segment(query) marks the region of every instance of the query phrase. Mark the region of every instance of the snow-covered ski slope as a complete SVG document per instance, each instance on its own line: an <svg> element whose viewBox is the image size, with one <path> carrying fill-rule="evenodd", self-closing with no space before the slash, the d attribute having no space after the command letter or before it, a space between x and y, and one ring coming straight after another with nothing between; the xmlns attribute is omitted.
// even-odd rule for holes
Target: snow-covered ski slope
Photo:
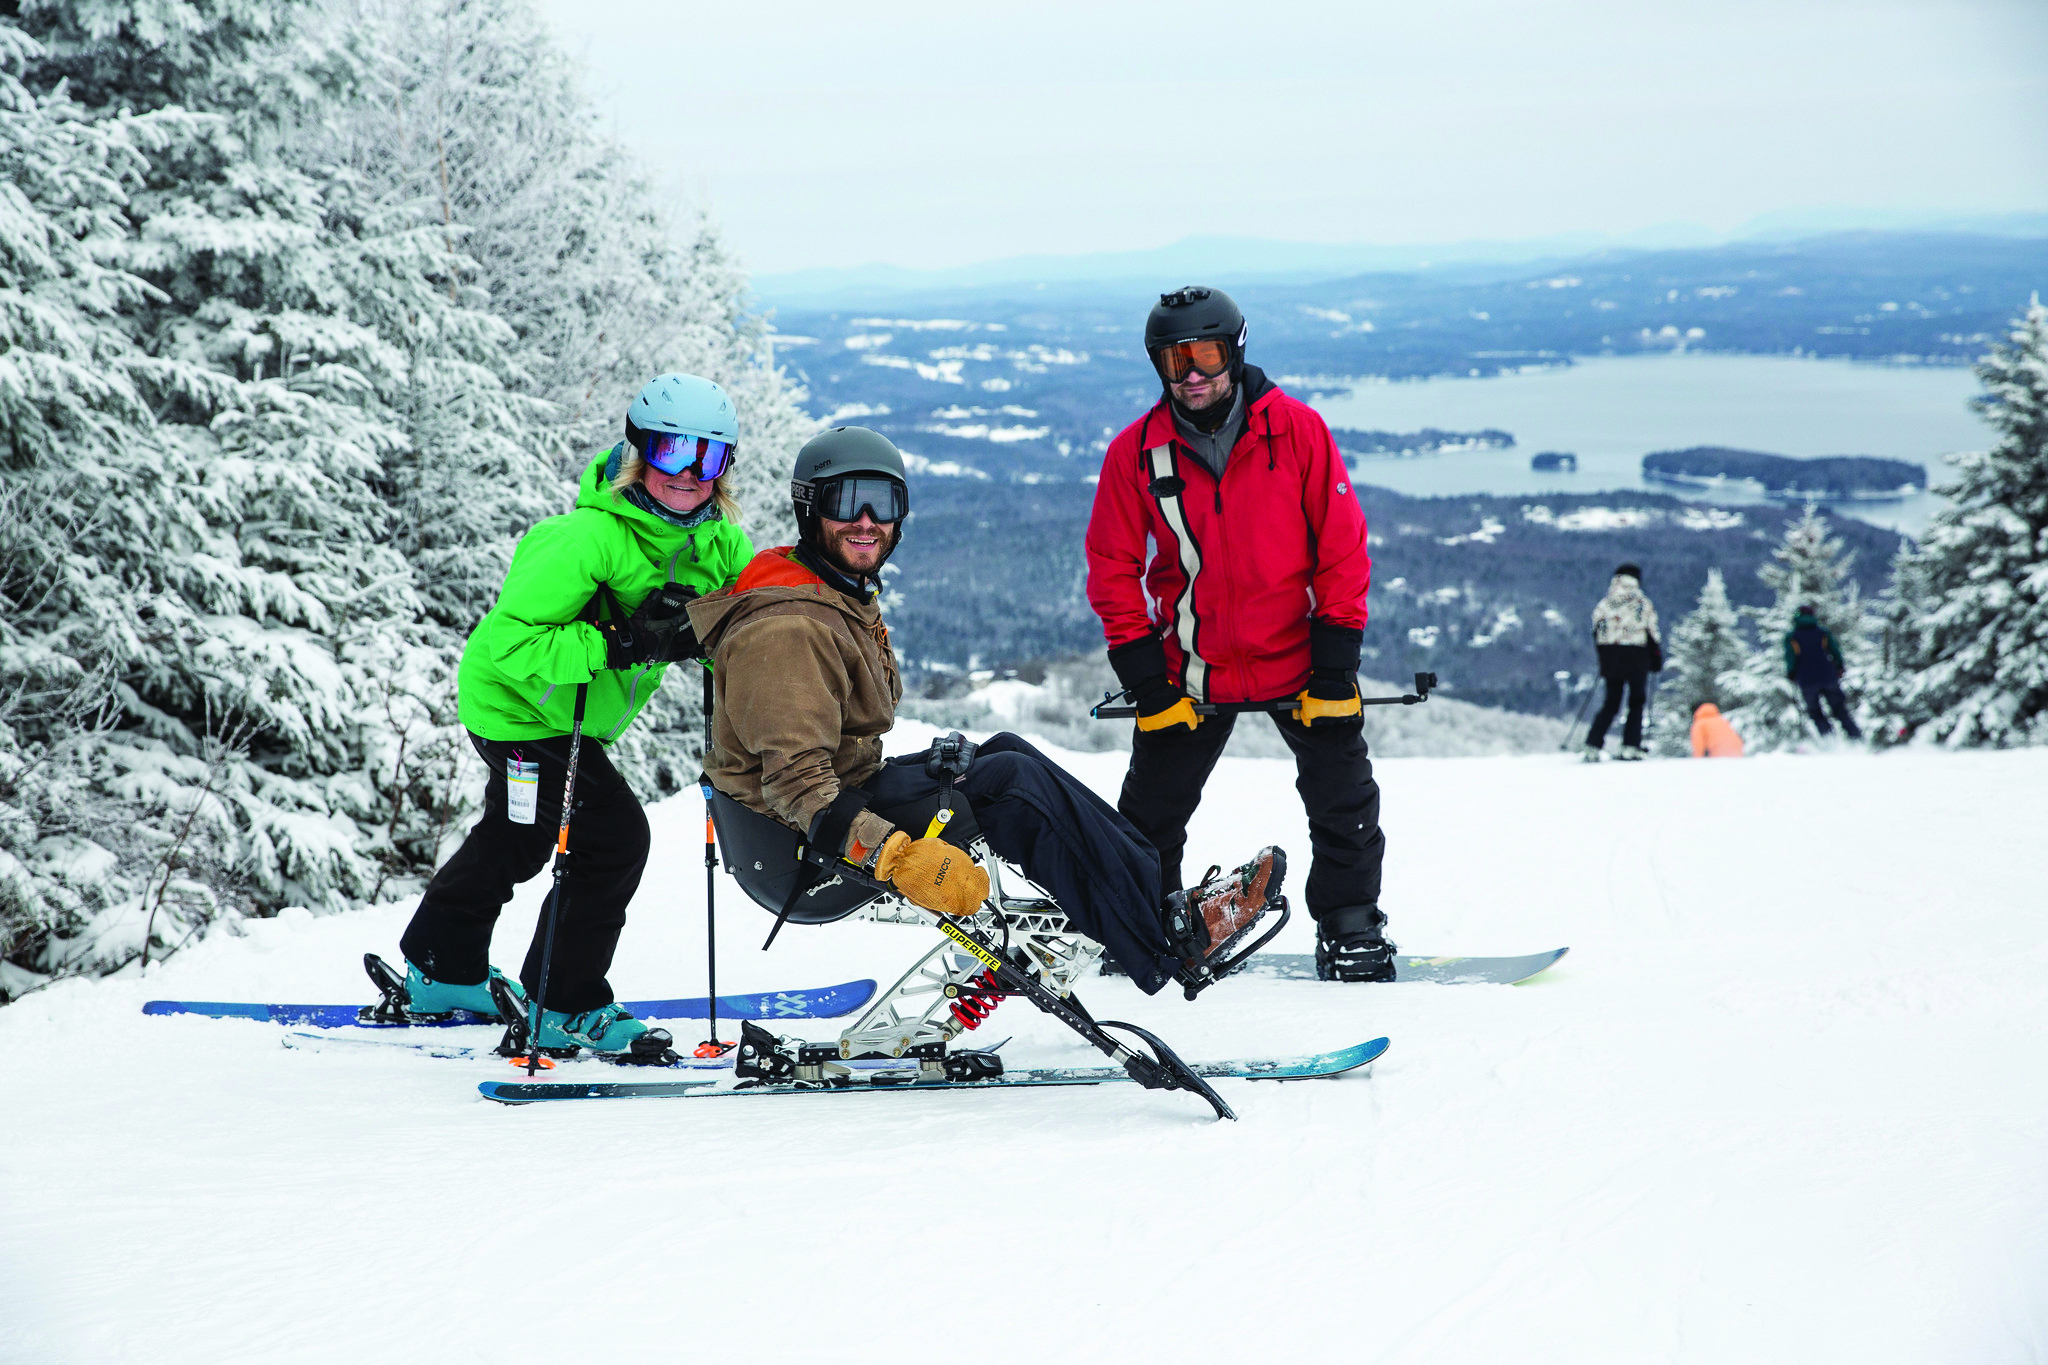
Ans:
<svg viewBox="0 0 2048 1365"><path fill-rule="evenodd" d="M407 906L323 919L294 914L192 947L148 978L60 985L0 1010L0 1360L11 1362L925 1361L2022 1362L2048 1357L2048 753L1821 755L1587 767L1560 757L1392 761L1380 766L1390 844L1386 904L1404 950L1508 954L1570 944L1570 957L1524 987L1351 987L1239 978L1190 1003L1106 979L1084 992L1097 1013L1152 1026L1191 1059L1290 1054L1391 1034L1371 1074L1302 1084L1217 1083L1243 1120L1220 1124L1191 1096L1119 1088L846 1097L830 1104L496 1106L476 1096L503 1063L286 1051L275 1024L139 1015L147 998L356 999L363 950L394 954ZM627 998L703 992L701 808L688 794L652 812L658 845L613 977ZM769 955L757 951L771 919L723 885L721 990L896 974L922 948L926 930L858 922L786 931ZM1286 764L1225 759L1195 830L1190 859L1229 861L1270 839L1306 860L1306 834ZM1098 1058L1015 1000L983 1028L1018 1065L1092 1064ZM544 886L535 881L506 916L498 960L514 967ZM1122 757L1071 756L1098 789L1114 793ZM1302 915L1276 949L1309 950Z"/></svg>

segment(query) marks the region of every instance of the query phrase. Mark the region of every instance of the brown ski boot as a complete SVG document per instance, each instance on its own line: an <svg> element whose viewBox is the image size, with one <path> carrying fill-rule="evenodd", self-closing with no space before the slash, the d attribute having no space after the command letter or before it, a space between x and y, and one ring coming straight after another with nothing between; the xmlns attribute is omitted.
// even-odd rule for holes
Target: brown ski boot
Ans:
<svg viewBox="0 0 2048 1365"><path fill-rule="evenodd" d="M1227 872L1213 866L1195 888L1171 893L1164 907L1165 928L1174 952L1183 959L1183 975L1207 980L1207 963L1226 959L1231 948L1250 933L1265 913L1281 902L1281 887L1286 871L1286 856L1278 846L1267 846L1246 863Z"/></svg>

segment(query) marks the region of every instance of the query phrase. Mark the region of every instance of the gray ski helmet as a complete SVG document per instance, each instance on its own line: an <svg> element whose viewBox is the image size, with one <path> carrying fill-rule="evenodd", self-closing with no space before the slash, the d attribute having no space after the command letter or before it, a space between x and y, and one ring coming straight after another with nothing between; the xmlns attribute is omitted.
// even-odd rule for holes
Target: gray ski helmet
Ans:
<svg viewBox="0 0 2048 1365"><path fill-rule="evenodd" d="M1144 334L1144 347L1149 360L1161 347L1180 341L1200 339L1221 339L1231 344L1233 351L1233 367L1242 360L1248 329L1242 313L1230 296L1219 290L1191 285L1162 295L1147 317Z"/></svg>
<svg viewBox="0 0 2048 1365"><path fill-rule="evenodd" d="M648 430L703 437L730 443L737 441L737 420L734 406L723 387L708 379L691 374L667 373L650 380L630 404L626 419L626 438L636 451L644 450Z"/></svg>
<svg viewBox="0 0 2048 1365"><path fill-rule="evenodd" d="M820 433L799 449L793 469L791 490L794 512L802 540L815 543L817 524L814 508L816 483L852 474L879 474L907 487L906 467L902 454L887 437L871 429L858 426L838 426ZM901 544L900 522L896 543Z"/></svg>

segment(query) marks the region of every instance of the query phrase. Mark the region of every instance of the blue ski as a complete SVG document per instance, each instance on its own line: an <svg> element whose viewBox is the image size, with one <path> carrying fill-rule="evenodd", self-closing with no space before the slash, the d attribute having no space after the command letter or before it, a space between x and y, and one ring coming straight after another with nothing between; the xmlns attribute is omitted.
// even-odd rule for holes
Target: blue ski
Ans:
<svg viewBox="0 0 2048 1365"><path fill-rule="evenodd" d="M358 1053L374 1052L405 1053L442 1059L505 1063L509 1060L489 1045L468 1045L445 1036L412 1037L360 1030L309 1032L293 1030L285 1032L280 1039L286 1048L295 1050ZM729 1051L716 1058L700 1058L685 1052L669 1067L638 1067L634 1070L686 1069L690 1070L731 1071L734 1053ZM613 1064L603 1057L586 1051L573 1058L549 1058L549 1068L569 1063L581 1068L586 1063ZM841 1064L857 1069L900 1066L896 1061L867 1059ZM995 1051L1003 1045L999 1043L983 1050Z"/></svg>
<svg viewBox="0 0 2048 1365"><path fill-rule="evenodd" d="M657 1081L556 1082L487 1081L479 1084L480 1095L507 1105L569 1100L635 1098L697 1098L836 1093L885 1090L967 1090L1101 1084L1132 1081L1132 1077L1121 1067L1103 1066L1007 1070L999 1077L962 1081L929 1081L920 1079L916 1068L899 1066L855 1073L837 1085L761 1085L742 1088L728 1079ZM1192 1064L1191 1070L1205 1079L1230 1078L1285 1081L1332 1077L1366 1066L1386 1051L1390 1040L1381 1038L1337 1051L1296 1058Z"/></svg>
<svg viewBox="0 0 2048 1365"><path fill-rule="evenodd" d="M156 1000L145 1003L142 1012L148 1015L187 1014L218 1018L244 1018L312 1028L373 1027L439 1027L500 1024L498 1017L458 1010L446 1019L403 1024L379 1023L369 1017L370 1006L318 1005ZM719 996L719 1018L767 1020L840 1017L854 1012L869 1003L877 989L874 979L863 979L825 987ZM707 1019L707 998L691 998L621 1002L636 1017L655 1020Z"/></svg>

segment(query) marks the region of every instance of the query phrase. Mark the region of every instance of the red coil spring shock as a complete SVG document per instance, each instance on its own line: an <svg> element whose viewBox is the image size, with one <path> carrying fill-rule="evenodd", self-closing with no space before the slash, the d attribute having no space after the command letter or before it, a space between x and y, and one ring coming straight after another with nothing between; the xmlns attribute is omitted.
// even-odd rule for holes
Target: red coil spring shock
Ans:
<svg viewBox="0 0 2048 1365"><path fill-rule="evenodd" d="M960 986L960 994L950 1005L951 1015L968 1030L975 1029L994 1012L1005 996L997 987L992 971L987 970Z"/></svg>

